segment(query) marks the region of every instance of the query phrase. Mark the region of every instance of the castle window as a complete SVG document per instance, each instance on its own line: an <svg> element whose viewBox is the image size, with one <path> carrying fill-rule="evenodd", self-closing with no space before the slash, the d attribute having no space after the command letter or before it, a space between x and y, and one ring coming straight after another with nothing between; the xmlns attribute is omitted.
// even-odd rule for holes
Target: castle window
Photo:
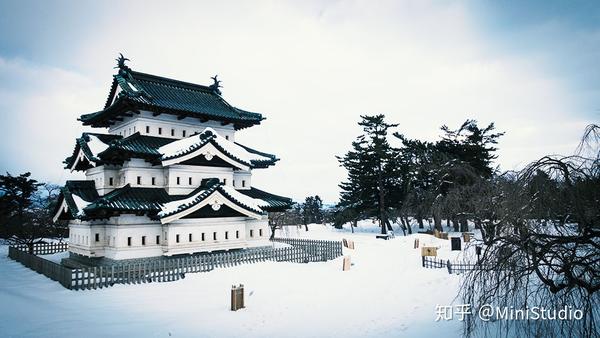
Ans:
<svg viewBox="0 0 600 338"><path fill-rule="evenodd" d="M229 140L229 136L227 135L225 136L226 140Z"/></svg>
<svg viewBox="0 0 600 338"><path fill-rule="evenodd" d="M156 244L159 245L160 243L160 235L156 235Z"/></svg>
<svg viewBox="0 0 600 338"><path fill-rule="evenodd" d="M185 137L186 137L186 132L184 129L182 132L182 136Z"/></svg>
<svg viewBox="0 0 600 338"><path fill-rule="evenodd" d="M189 185L192 185L192 177L189 177L188 182Z"/></svg>
<svg viewBox="0 0 600 338"><path fill-rule="evenodd" d="M179 243L180 241L180 235L178 234L176 234L176 243Z"/></svg>
<svg viewBox="0 0 600 338"><path fill-rule="evenodd" d="M146 245L146 236L142 236L142 245Z"/></svg>
<svg viewBox="0 0 600 338"><path fill-rule="evenodd" d="M109 186L113 186L114 182L114 181L113 177L109 177Z"/></svg>
<svg viewBox="0 0 600 338"><path fill-rule="evenodd" d="M180 177L177 177L176 180L176 184L179 185L180 185Z"/></svg>
<svg viewBox="0 0 600 338"><path fill-rule="evenodd" d="M236 238L239 238L239 231L236 231Z"/></svg>
<svg viewBox="0 0 600 338"><path fill-rule="evenodd" d="M188 236L188 241L191 242L192 242L192 236L191 232Z"/></svg>
<svg viewBox="0 0 600 338"><path fill-rule="evenodd" d="M246 185L246 184L245 180L242 180L242 187L245 187Z"/></svg>
<svg viewBox="0 0 600 338"><path fill-rule="evenodd" d="M161 135L162 135L162 129L160 126L158 129L158 134Z"/></svg>
<svg viewBox="0 0 600 338"><path fill-rule="evenodd" d="M171 131L171 136L175 136L175 129L172 128Z"/></svg>
<svg viewBox="0 0 600 338"><path fill-rule="evenodd" d="M96 233L95 236L95 242L99 242L100 241L100 237L99 233Z"/></svg>
<svg viewBox="0 0 600 338"><path fill-rule="evenodd" d="M227 241L228 237L228 231L226 231L225 234L225 238Z"/></svg>
<svg viewBox="0 0 600 338"><path fill-rule="evenodd" d="M128 134L131 135L131 128L128 129Z"/></svg>
<svg viewBox="0 0 600 338"><path fill-rule="evenodd" d="M136 130L136 126L133 127L133 131L135 134Z"/></svg>
<svg viewBox="0 0 600 338"><path fill-rule="evenodd" d="M205 241L205 233L202 233L201 236L201 240L204 241Z"/></svg>
<svg viewBox="0 0 600 338"><path fill-rule="evenodd" d="M236 185L235 180L233 180L233 185L235 188Z"/></svg>
<svg viewBox="0 0 600 338"><path fill-rule="evenodd" d="M250 237L253 237L253 230L250 230Z"/></svg>
<svg viewBox="0 0 600 338"><path fill-rule="evenodd" d="M213 240L217 240L217 232L213 232Z"/></svg>
<svg viewBox="0 0 600 338"><path fill-rule="evenodd" d="M141 185L141 181L142 177L141 176L137 176L137 184L140 185Z"/></svg>
<svg viewBox="0 0 600 338"><path fill-rule="evenodd" d="M128 237L127 240L127 245L130 246L132 245L132 237Z"/></svg>
<svg viewBox="0 0 600 338"><path fill-rule="evenodd" d="M152 177L151 181L152 183L152 185L156 185L156 177Z"/></svg>
<svg viewBox="0 0 600 338"><path fill-rule="evenodd" d="M263 230L261 229L259 229L259 237L262 237L263 235Z"/></svg>
<svg viewBox="0 0 600 338"><path fill-rule="evenodd" d="M226 185L227 184L227 180L225 177L223 180L223 185Z"/></svg>
<svg viewBox="0 0 600 338"><path fill-rule="evenodd" d="M150 126L146 126L145 130L146 128L146 134L149 134L150 132Z"/></svg>

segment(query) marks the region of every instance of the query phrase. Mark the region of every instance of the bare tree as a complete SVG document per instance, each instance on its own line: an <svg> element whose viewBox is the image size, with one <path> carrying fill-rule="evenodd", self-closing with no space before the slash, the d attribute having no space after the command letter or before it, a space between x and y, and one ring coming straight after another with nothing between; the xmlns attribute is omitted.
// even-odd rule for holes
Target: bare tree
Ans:
<svg viewBox="0 0 600 338"><path fill-rule="evenodd" d="M489 303L502 308L525 309L535 307L556 310L568 307L581 311L583 317L579 320L532 320L500 321L492 324L483 322L476 316L469 317L465 324L465 334L470 335L511 335L538 337L599 337L597 320L600 315L600 220L600 171L598 166L600 145L597 126L587 127L582 143L593 156L546 156L532 163L516 175L509 173L495 181L494 189L488 191L489 196L481 198L490 200L491 207L483 213L490 217L482 221L482 230L484 234L484 248L479 267L465 274L462 281L461 296L464 302L470 304L476 309ZM539 184L541 179L551 183Z"/></svg>

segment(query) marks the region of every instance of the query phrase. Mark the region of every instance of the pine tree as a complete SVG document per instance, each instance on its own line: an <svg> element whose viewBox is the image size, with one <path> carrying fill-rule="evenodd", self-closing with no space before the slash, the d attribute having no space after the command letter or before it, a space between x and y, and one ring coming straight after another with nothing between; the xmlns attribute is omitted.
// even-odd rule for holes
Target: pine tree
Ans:
<svg viewBox="0 0 600 338"><path fill-rule="evenodd" d="M387 132L389 128L397 127L397 124L389 124L384 121L385 116L381 114L373 116L361 116L362 120L359 124L363 129L363 133L352 144L352 150L342 157L337 157L339 162L348 172L347 181L340 184L341 192L339 205L342 209L352 208L354 212L365 217L376 217L379 222L382 234L386 235L390 226L388 214L389 203L388 199L392 196L399 185L397 172L398 168L398 152L387 142Z"/></svg>

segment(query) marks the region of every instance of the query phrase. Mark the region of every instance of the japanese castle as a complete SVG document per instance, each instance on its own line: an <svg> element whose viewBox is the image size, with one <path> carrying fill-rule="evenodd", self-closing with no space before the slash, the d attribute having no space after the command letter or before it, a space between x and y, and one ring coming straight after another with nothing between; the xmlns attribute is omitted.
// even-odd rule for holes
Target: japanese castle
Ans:
<svg viewBox="0 0 600 338"><path fill-rule="evenodd" d="M69 223L69 249L72 254L118 260L248 248L268 245L269 234L268 212L288 210L292 203L291 199L271 194L254 187L252 180L252 169L265 169L279 161L276 156L250 148L235 141L237 131L260 124L264 117L260 114L239 109L226 102L221 95L219 80L215 76L210 87L134 71L125 64L126 59L121 55L118 59L118 73L114 76L106 104L101 111L82 115L78 118L84 125L99 128L108 128L108 133L84 133L76 141L73 154L64 161L66 170L84 172L87 180L71 180L63 187L54 221L63 220Z"/></svg>

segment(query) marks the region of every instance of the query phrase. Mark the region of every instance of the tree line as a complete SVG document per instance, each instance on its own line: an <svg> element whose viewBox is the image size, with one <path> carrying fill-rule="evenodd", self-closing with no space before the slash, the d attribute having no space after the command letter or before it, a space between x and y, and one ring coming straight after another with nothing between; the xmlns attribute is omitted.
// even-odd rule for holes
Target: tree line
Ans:
<svg viewBox="0 0 600 338"><path fill-rule="evenodd" d="M534 161L521 170L502 172L493 166L498 139L505 133L497 132L493 123L481 128L475 120L467 120L455 130L442 125L440 139L434 142L411 139L393 129L399 125L386 123L384 115L361 116L362 134L352 144L352 150L337 159L348 172L348 178L340 184L341 192L335 219L336 226L366 218L376 218L380 223L382 235L386 235L393 222L399 222L405 234L412 232L408 217L414 218L422 229L424 220L433 220L433 227L441 232L444 219L454 231L468 231L470 223L480 230L482 254L476 268L463 275L460 296L475 309L485 304L518 309L529 306L557 309L563 306L572 306L584 312L583 320L567 321L514 321L494 326L501 335L598 337L598 318L600 314L600 188L600 127L592 124L585 129L581 142L574 154L565 156L549 155ZM465 322L465 335L489 335L489 323L480 321L477 316L471 316ZM397 147L390 145L389 138L399 141Z"/></svg>

